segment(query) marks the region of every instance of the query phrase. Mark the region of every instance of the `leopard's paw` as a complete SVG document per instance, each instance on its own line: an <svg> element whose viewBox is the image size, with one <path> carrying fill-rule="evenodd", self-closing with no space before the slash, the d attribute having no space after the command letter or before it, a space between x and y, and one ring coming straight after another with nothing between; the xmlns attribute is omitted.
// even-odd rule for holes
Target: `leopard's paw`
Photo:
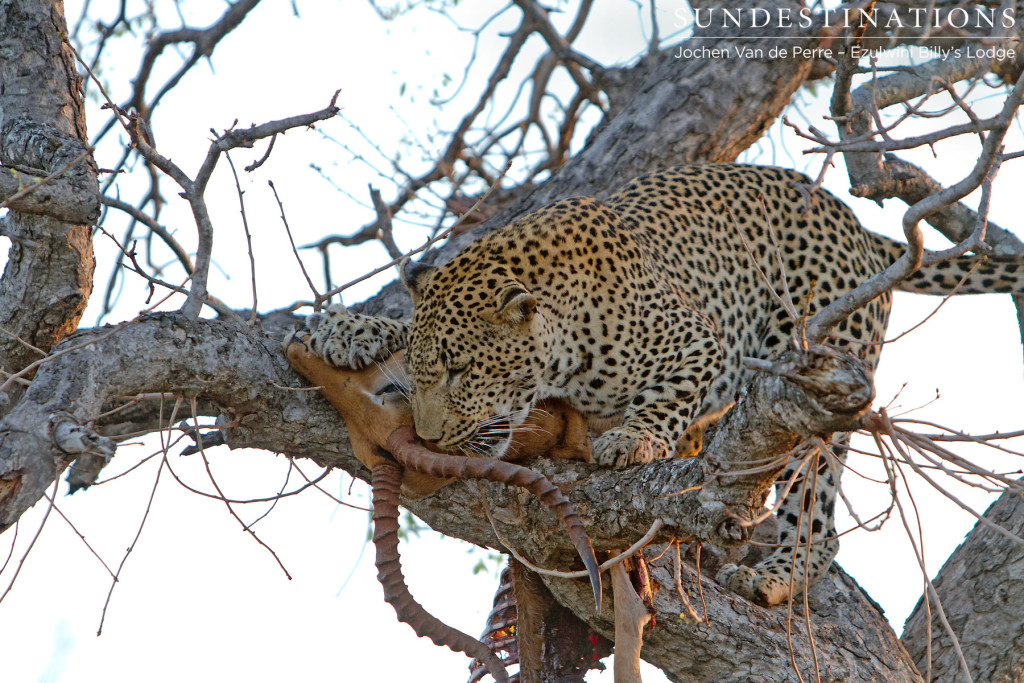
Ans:
<svg viewBox="0 0 1024 683"><path fill-rule="evenodd" d="M350 313L342 304L336 304L326 309L323 313L311 316L306 320L309 333L309 348L316 354L335 367L359 369L385 358L406 346L407 324L389 319Z"/></svg>
<svg viewBox="0 0 1024 683"><path fill-rule="evenodd" d="M304 326L298 325L295 328L286 334L283 340L282 345L286 352L292 347L306 349L308 352L309 348L310 334L308 328Z"/></svg>
<svg viewBox="0 0 1024 683"><path fill-rule="evenodd" d="M770 606L778 604L789 598L791 591L790 577L770 572L762 572L750 567L730 563L723 565L716 577L718 582L732 592L762 606Z"/></svg>
<svg viewBox="0 0 1024 683"><path fill-rule="evenodd" d="M649 432L636 432L623 428L616 428L607 431L596 439L593 449L595 462L600 465L618 469L634 464L638 464L669 457L672 451L664 440Z"/></svg>

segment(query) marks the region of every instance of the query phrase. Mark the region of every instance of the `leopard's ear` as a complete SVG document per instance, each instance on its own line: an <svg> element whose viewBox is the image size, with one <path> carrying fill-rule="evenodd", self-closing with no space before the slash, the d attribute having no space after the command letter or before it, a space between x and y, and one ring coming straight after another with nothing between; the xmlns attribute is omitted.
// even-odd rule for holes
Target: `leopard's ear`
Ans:
<svg viewBox="0 0 1024 683"><path fill-rule="evenodd" d="M434 271L436 267L425 265L407 258L399 265L399 270L402 281L410 293L414 305L420 297L425 276Z"/></svg>
<svg viewBox="0 0 1024 683"><path fill-rule="evenodd" d="M519 283L497 293L497 305L495 310L484 315L485 319L494 324L522 325L528 323L533 319L537 306L537 299L530 291Z"/></svg>

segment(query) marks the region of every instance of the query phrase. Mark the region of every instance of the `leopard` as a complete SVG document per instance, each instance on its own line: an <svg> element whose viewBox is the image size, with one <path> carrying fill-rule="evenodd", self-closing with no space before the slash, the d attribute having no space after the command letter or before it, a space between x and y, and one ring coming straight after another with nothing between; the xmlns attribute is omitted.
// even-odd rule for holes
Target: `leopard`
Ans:
<svg viewBox="0 0 1024 683"><path fill-rule="evenodd" d="M598 465L618 469L699 451L702 433L732 406L752 372L742 358L769 358L789 347L800 324L777 300L784 293L804 316L810 316L897 260L907 247L864 228L848 205L798 171L767 166L703 163L656 171L637 178L603 200L589 195L562 199L488 233L439 266L409 261L399 270L414 305L410 323L329 309L311 319L311 349L333 365L359 367L403 348L412 384L412 407L416 434L448 451L501 458L534 405L546 399L560 399L585 417L594 434L593 459ZM811 493L789 483L798 475L792 464L778 477L778 548L752 568L726 563L717 577L728 589L762 605L776 605L814 581L830 567L838 548L834 522L838 485L846 453L841 447L834 458L822 458ZM1022 262L967 255L922 268L897 285L899 290L927 294L1020 292ZM837 324L828 344L852 352L873 371L877 364L893 298L887 290Z"/></svg>

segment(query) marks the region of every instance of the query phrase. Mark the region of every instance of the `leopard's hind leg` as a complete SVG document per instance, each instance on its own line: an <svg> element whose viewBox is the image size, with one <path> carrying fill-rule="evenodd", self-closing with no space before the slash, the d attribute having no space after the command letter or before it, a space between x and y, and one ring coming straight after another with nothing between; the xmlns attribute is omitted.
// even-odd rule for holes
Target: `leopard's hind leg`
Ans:
<svg viewBox="0 0 1024 683"><path fill-rule="evenodd" d="M820 452L816 447L809 446L793 458L776 483L777 495L784 496L778 510L778 547L773 554L752 568L728 563L719 571L718 580L730 590L762 605L771 606L797 596L828 570L839 548L834 522L835 505L838 495L839 480L845 461L846 447L834 448L831 455ZM840 441L845 444L850 437L843 434Z"/></svg>

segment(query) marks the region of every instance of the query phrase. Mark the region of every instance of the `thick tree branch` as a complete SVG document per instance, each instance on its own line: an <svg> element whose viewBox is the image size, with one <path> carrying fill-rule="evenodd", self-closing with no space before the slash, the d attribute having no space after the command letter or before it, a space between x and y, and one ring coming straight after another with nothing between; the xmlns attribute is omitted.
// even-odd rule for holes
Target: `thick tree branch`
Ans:
<svg viewBox="0 0 1024 683"><path fill-rule="evenodd" d="M73 331L78 325L91 292L94 266L91 233L85 219L95 215L94 203L98 200L96 167L87 153L84 161L73 166L59 183L62 190L70 186L75 191L66 193L45 187L26 195L4 221L3 234L12 240L0 288L0 327L9 334L0 335L0 366L8 371L18 371L39 357L33 347L46 350ZM47 176L87 152L85 120L73 57L59 36L67 34L61 2L0 0L0 44L4 44L4 58L0 60L0 157L5 186L11 182L12 168L38 176ZM0 397L0 416L6 412L19 391ZM18 210L45 208L34 216Z"/></svg>
<svg viewBox="0 0 1024 683"><path fill-rule="evenodd" d="M1024 591L1018 590L1024 580L1024 548L1017 542L979 523L947 561L933 582L946 613L954 615L952 624L976 683L993 683L1018 679L1024 667L1024 649L1021 642L1020 615L1024 613ZM959 659L932 605L929 634L929 612L920 601L906 623L902 640L922 673L930 667L933 681L954 681L961 674ZM1024 498L1012 491L1007 491L984 514L988 520L1019 536L1024 536ZM929 638L931 642L931 662L927 662Z"/></svg>
<svg viewBox="0 0 1024 683"><path fill-rule="evenodd" d="M276 451L292 450L295 455L316 456L317 460L354 470L360 467L343 446L346 434L333 410L313 392L287 390L301 384L281 355L277 343L267 339L239 321L196 321L192 327L179 315L157 315L127 325L112 334L102 329L78 334L66 344L73 347L89 341L95 342L41 366L29 390L0 426L0 528L6 528L42 495L43 491L75 457L58 449L48 436L50 417L68 412L85 424L108 410L121 397L154 392L201 397L220 410L221 421L229 427L235 441ZM297 450L285 445L287 441L300 445ZM301 438L307 432L315 436L311 441Z"/></svg>
<svg viewBox="0 0 1024 683"><path fill-rule="evenodd" d="M22 401L0 426L0 528L7 527L40 496L64 466L77 455L107 448L80 428L118 397L129 393L162 392L199 397L218 410L226 441L234 447L256 447L310 457L366 478L368 472L348 453L337 414L314 392L287 390L298 382L278 350L278 343L254 332L249 326L233 321L187 321L180 313L151 316L111 332L98 330L78 335L66 344L77 348L43 365ZM708 448L711 460L669 460L620 472L560 461L538 461L535 466L564 489L588 525L589 534L599 548L623 547L643 532L656 515L666 519L675 535L732 544L746 537L737 520L759 509L774 473L770 469L753 476L729 476L726 471L748 468L750 459L790 449L807 429L816 432L849 427L872 396L865 372L841 357L827 352L808 366L793 358L774 374L759 376L738 409L723 423ZM560 566L576 553L573 546L531 496L524 500L512 487L492 483L486 486L493 515L507 540L538 563ZM497 548L499 544L482 511L476 487L458 481L427 497L406 504L440 531ZM875 643L874 670L862 664L862 671L877 670L903 657L899 650ZM765 658L784 641L769 639L748 643ZM845 671L847 656L838 645L831 651L837 671ZM68 424L77 437L56 439L55 423ZM566 581L551 581L551 588L568 599ZM784 615L775 620L778 638L784 638ZM718 596L724 611L738 599ZM704 491L671 496L698 484ZM125 364L123 357L142 358L144 349L147 360ZM886 633L879 615L873 632ZM604 624L588 611L581 612L597 624ZM69 424L68 409L73 409L77 417ZM809 404L803 396L817 396Z"/></svg>

